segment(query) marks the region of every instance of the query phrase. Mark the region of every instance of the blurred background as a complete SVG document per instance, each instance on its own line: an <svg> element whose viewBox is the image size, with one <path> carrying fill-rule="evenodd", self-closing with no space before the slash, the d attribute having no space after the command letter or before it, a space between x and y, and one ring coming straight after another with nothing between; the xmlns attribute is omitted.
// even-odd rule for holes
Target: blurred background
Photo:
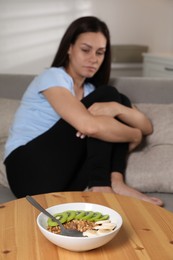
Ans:
<svg viewBox="0 0 173 260"><path fill-rule="evenodd" d="M36 74L50 66L59 44L60 39L70 22L81 16L89 15L93 15L97 16L106 22L110 30L113 56L112 70L131 67L135 70L135 75L141 75L141 68L143 61L143 53L167 53L168 56L173 54L173 0L0 0L0 73L25 74Z"/></svg>

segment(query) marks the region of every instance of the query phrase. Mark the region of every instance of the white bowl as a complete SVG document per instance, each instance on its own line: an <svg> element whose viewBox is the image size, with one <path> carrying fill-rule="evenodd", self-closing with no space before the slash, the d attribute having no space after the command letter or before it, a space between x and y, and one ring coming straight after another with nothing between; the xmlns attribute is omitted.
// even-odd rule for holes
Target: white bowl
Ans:
<svg viewBox="0 0 173 260"><path fill-rule="evenodd" d="M47 223L48 217L46 216L42 213L39 214L37 218L37 223L40 230L45 237L50 241L56 245L71 251L76 251L78 252L83 251L87 251L92 249L97 248L107 243L114 238L120 229L122 225L122 218L117 212L110 208L101 205L89 203L66 203L64 204L56 205L47 209L51 214L54 214L69 210L79 210L90 211L99 212L105 215L107 214L111 217L109 218L112 223L116 223L116 228L112 231L106 234L97 236L95 237L72 237L55 234L47 230Z"/></svg>

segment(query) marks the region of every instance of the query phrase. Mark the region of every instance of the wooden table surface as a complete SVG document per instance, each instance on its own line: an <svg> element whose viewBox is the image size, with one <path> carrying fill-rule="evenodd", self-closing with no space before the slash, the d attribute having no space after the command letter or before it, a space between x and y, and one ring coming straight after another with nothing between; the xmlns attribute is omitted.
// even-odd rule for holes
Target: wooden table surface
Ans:
<svg viewBox="0 0 173 260"><path fill-rule="evenodd" d="M87 252L71 252L56 246L50 242L42 235L37 226L36 222L36 218L39 213L33 206L29 204L25 198L16 200L0 205L0 260L7 260L61 260L65 259L76 260L94 260L98 258L100 260L134 260L138 259L149 260L173 260L173 213L152 204L135 199L108 193L74 192L62 192L33 196L46 208L60 203L75 202L88 202L95 203L110 207L120 213L124 221L122 227L118 234L114 239L104 246Z"/></svg>

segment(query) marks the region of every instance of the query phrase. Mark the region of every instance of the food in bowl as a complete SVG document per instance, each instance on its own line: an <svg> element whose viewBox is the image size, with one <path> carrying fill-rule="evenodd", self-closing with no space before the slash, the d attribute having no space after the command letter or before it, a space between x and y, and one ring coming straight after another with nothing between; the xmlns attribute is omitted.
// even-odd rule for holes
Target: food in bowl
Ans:
<svg viewBox="0 0 173 260"><path fill-rule="evenodd" d="M83 211L88 211L99 212L103 215L109 215L109 221L116 224L116 227L111 231L107 233L101 235L86 237L73 237L56 234L48 230L48 217L46 216L42 213L39 214L37 218L37 223L40 230L45 237L51 242L58 246L68 250L73 251L79 252L91 250L99 247L104 245L114 238L116 236L120 229L122 225L122 218L119 213L112 209L98 204L79 202L75 202L77 203L67 203L53 206L47 209L52 215L64 212L65 211L71 210L78 211L78 210Z"/></svg>
<svg viewBox="0 0 173 260"><path fill-rule="evenodd" d="M85 236L90 237L104 234L112 231L116 226L116 224L111 222L109 219L109 215L103 215L103 214L99 212L79 210L70 210L62 212L55 214L54 213L54 217L58 219L64 226L66 229L77 230L83 233L84 238ZM50 218L49 217L47 222L48 224L48 230L56 234L60 234L61 233L61 229L57 222L54 221Z"/></svg>

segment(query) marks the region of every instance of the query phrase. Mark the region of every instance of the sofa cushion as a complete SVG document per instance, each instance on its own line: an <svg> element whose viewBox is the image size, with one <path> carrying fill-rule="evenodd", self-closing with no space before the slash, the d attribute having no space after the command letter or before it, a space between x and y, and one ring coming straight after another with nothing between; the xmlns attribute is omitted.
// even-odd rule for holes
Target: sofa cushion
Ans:
<svg viewBox="0 0 173 260"><path fill-rule="evenodd" d="M0 185L2 185L6 187L10 187L9 186L6 176L5 167L3 163L3 159L4 145L6 143L2 143L1 145L0 143Z"/></svg>
<svg viewBox="0 0 173 260"><path fill-rule="evenodd" d="M8 183L6 177L5 171L5 167L3 163L4 151L4 146L8 135L9 129L10 126L16 110L17 110L20 101L19 100L15 100L3 98L0 98L0 184L2 184L4 186L8 187Z"/></svg>
<svg viewBox="0 0 173 260"><path fill-rule="evenodd" d="M154 130L153 133L145 138L143 144L137 149L129 155L126 173L126 181L129 185L142 191L149 192L173 192L173 127L173 104L137 104L137 107L147 115L152 121Z"/></svg>
<svg viewBox="0 0 173 260"><path fill-rule="evenodd" d="M14 114L17 109L19 105L20 100L15 100L3 98L0 98L0 125L1 123L0 132L0 141L2 144L2 139L6 138L8 135L8 131L12 121Z"/></svg>

